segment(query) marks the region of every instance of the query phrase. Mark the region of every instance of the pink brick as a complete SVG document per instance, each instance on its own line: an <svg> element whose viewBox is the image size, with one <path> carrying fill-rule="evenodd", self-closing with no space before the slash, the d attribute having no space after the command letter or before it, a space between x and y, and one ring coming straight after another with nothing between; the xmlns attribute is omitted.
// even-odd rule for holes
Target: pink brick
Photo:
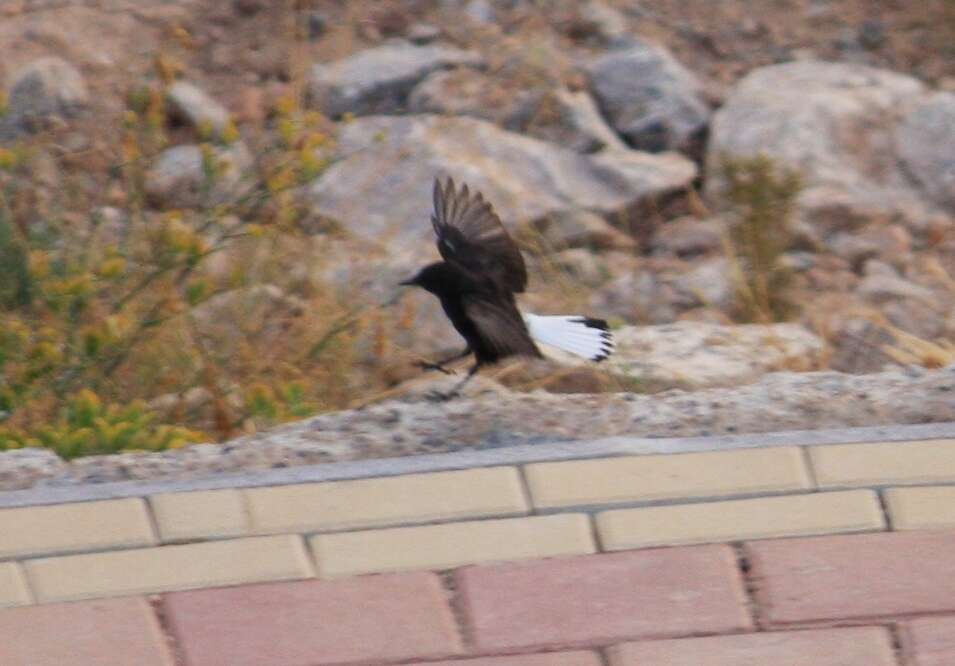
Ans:
<svg viewBox="0 0 955 666"><path fill-rule="evenodd" d="M889 632L883 627L861 627L857 628L778 632L655 641L620 645L609 650L610 666L649 666L653 665L684 666L895 666L896 662Z"/></svg>
<svg viewBox="0 0 955 666"><path fill-rule="evenodd" d="M529 655L489 657L436 662L429 662L416 665L417 666L602 666L602 661L596 653L587 651L575 651L573 652L559 652L541 653Z"/></svg>
<svg viewBox="0 0 955 666"><path fill-rule="evenodd" d="M452 656L461 653L460 641L445 593L436 575L423 573L371 576L335 581L302 581L172 593L164 596L170 622L183 650L188 666L315 666L321 664L348 664L379 660L421 659Z"/></svg>
<svg viewBox="0 0 955 666"><path fill-rule="evenodd" d="M702 546L595 555L541 561L465 568L457 575L471 634L479 650L552 649L589 646L642 637L662 637L701 632L714 633L749 629L752 623L745 609L745 599L733 551L725 546Z"/></svg>
<svg viewBox="0 0 955 666"><path fill-rule="evenodd" d="M173 661L156 618L148 602L142 598L124 598L75 603L22 607L0 611L0 664L8 666L172 666Z"/></svg>
<svg viewBox="0 0 955 666"><path fill-rule="evenodd" d="M905 651L910 655L913 666L952 666L955 662L955 616L950 617L934 617L917 619L904 624L902 634Z"/></svg>
<svg viewBox="0 0 955 666"><path fill-rule="evenodd" d="M887 533L762 541L747 544L760 603L769 621L775 624L876 617L955 610L955 531Z"/></svg>

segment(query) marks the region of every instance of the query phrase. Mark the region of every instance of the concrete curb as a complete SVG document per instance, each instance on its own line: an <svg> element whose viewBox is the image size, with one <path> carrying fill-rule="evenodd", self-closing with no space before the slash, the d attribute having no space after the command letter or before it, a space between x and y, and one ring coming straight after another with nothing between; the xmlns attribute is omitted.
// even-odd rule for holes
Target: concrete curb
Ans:
<svg viewBox="0 0 955 666"><path fill-rule="evenodd" d="M955 421L929 424L879 426L817 430L786 431L702 437L664 438L641 438L621 436L592 440L527 445L394 458L374 459L225 474L192 479L160 481L128 481L53 487L40 487L0 493L0 508L7 508L154 495L159 493L269 486L356 479L506 465L518 465L539 462L599 458L628 455L673 454L708 451L787 446L803 446L955 438Z"/></svg>

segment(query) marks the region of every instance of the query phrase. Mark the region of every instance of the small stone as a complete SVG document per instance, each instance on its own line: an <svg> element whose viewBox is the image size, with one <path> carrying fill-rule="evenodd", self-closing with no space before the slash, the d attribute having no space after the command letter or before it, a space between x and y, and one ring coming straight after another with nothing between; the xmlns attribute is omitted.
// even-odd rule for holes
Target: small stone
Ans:
<svg viewBox="0 0 955 666"><path fill-rule="evenodd" d="M574 92L560 87L542 98L524 131L528 134L568 148L577 152L586 153L596 152L605 148L626 149L626 145L605 122L591 96L585 91Z"/></svg>
<svg viewBox="0 0 955 666"><path fill-rule="evenodd" d="M147 194L155 205L166 208L176 208L223 203L237 195L242 185L242 176L251 166L252 158L244 144L238 142L226 147L216 147L212 149L218 172L208 194L204 194L206 174L204 169L202 149L196 145L181 145L164 150L146 173L145 188Z"/></svg>
<svg viewBox="0 0 955 666"><path fill-rule="evenodd" d="M59 57L46 57L32 62L14 75L13 82L8 94L7 113L0 120L0 139L13 137L22 133L32 133L42 130L53 122L74 117L88 106L89 94L83 77L74 66Z"/></svg>
<svg viewBox="0 0 955 666"><path fill-rule="evenodd" d="M680 257L690 257L715 252L721 250L725 233L725 223L722 219L716 218L701 219L691 216L685 216L667 222L661 225L656 229L651 242L651 249L657 253L670 253Z"/></svg>
<svg viewBox="0 0 955 666"><path fill-rule="evenodd" d="M412 43L420 45L428 44L438 39L441 35L441 30L433 25L425 23L415 23L407 31L406 36Z"/></svg>
<svg viewBox="0 0 955 666"><path fill-rule="evenodd" d="M327 30L328 21L324 14L314 11L308 13L307 22L309 39L313 41L320 39L324 35Z"/></svg>
<svg viewBox="0 0 955 666"><path fill-rule="evenodd" d="M187 123L201 132L208 132L220 137L230 122L230 117L228 112L225 108L196 85L185 81L177 81L167 91L168 98L173 116Z"/></svg>

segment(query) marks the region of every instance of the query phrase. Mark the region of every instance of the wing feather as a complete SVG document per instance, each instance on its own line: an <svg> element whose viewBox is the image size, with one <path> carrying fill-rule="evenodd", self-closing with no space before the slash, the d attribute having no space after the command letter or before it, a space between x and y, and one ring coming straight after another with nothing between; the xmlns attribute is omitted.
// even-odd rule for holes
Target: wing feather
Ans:
<svg viewBox="0 0 955 666"><path fill-rule="evenodd" d="M464 299L464 310L476 328L481 341L495 357L500 358L512 355L521 355L540 356L540 353L530 336L524 321L515 304L510 300L491 300L477 295Z"/></svg>
<svg viewBox="0 0 955 666"><path fill-rule="evenodd" d="M480 192L471 192L466 184L459 191L449 177L444 183L436 178L433 191L434 212L430 220L437 236L437 246L444 260L458 265L479 276L488 278L503 292L522 292L527 285L527 272L520 250L508 233L496 213Z"/></svg>

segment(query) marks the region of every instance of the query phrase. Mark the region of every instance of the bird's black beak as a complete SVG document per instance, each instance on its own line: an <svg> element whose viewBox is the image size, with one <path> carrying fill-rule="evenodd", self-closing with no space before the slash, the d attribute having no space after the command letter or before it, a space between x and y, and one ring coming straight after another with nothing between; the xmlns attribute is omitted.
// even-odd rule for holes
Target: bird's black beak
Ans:
<svg viewBox="0 0 955 666"><path fill-rule="evenodd" d="M399 286L413 286L417 284L416 280L415 278L411 278L406 280L399 282Z"/></svg>

